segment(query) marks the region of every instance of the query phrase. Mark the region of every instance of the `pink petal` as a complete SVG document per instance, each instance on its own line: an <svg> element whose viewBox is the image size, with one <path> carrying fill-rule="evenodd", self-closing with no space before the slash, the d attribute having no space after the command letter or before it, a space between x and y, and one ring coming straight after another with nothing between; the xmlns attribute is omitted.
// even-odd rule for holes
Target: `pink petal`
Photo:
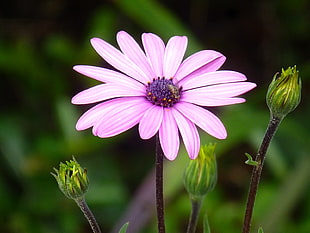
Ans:
<svg viewBox="0 0 310 233"><path fill-rule="evenodd" d="M163 77L163 62L165 47L164 43L161 38L154 34L150 33L143 33L142 36L142 40L144 48L144 49L154 72L156 76L153 78L159 77Z"/></svg>
<svg viewBox="0 0 310 233"><path fill-rule="evenodd" d="M180 80L182 81L186 79L187 80L189 80L195 78L197 76L199 76L207 73L216 71L222 66L226 59L224 56L220 56L222 57L219 57L210 62L199 68L182 79Z"/></svg>
<svg viewBox="0 0 310 233"><path fill-rule="evenodd" d="M174 77L181 63L185 53L187 46L187 37L185 36L175 36L169 39L166 47L164 56L163 69L163 73L165 78L169 78Z"/></svg>
<svg viewBox="0 0 310 233"><path fill-rule="evenodd" d="M226 83L244 81L246 80L246 76L243 74L238 72L232 71L227 71L221 70L219 71L212 72L206 73L198 76L192 77L194 76L187 77L181 80L178 84L178 85L183 87L183 90L185 90L216 84Z"/></svg>
<svg viewBox="0 0 310 233"><path fill-rule="evenodd" d="M74 70L82 74L92 78L99 81L107 83L112 83L133 88L144 88L145 90L145 86L136 80L121 73L109 69L93 66L81 65L77 65L73 67Z"/></svg>
<svg viewBox="0 0 310 233"><path fill-rule="evenodd" d="M154 136L159 129L161 124L162 124L163 114L163 107L162 107L154 105L148 109L143 116L140 121L139 126L139 133L141 138L144 139L148 139Z"/></svg>
<svg viewBox="0 0 310 233"><path fill-rule="evenodd" d="M124 98L117 98L112 100L111 100L98 104L91 108L82 115L79 119L76 125L76 129L79 130L83 130L91 127L102 119L104 115L116 106L116 107L121 104L121 105L125 102ZM135 101L136 104L140 103L141 99L142 98L136 99L133 97L131 98L127 98L127 101L132 102L130 101Z"/></svg>
<svg viewBox="0 0 310 233"><path fill-rule="evenodd" d="M137 66L126 56L123 54L117 49L108 43L101 39L97 38L93 38L92 40L91 38L91 43L94 48L99 55L106 61L114 67L122 72L135 79L143 83L145 83L149 81L149 77Z"/></svg>
<svg viewBox="0 0 310 233"><path fill-rule="evenodd" d="M211 64L217 59L221 58L225 58L221 53L211 50L204 50L196 53L190 56L186 59L183 61L174 77L179 81L191 73L202 67L206 65Z"/></svg>
<svg viewBox="0 0 310 233"><path fill-rule="evenodd" d="M126 87L113 84L100 84L85 90L79 93L72 98L71 102L74 104L85 104L94 103L118 97L133 96L145 96L145 92L140 89L134 89Z"/></svg>
<svg viewBox="0 0 310 233"><path fill-rule="evenodd" d="M147 101L143 98L138 99L122 98L124 102L120 102L103 115L99 122L95 122L93 129L93 134L102 138L111 137L119 134L131 128L137 124L140 120L147 109L153 105Z"/></svg>
<svg viewBox="0 0 310 233"><path fill-rule="evenodd" d="M165 108L163 112L164 112L162 124L159 130L159 136L160 142L163 152L167 159L172 160L173 160L177 157L180 141L179 143L178 127L172 113L169 109Z"/></svg>
<svg viewBox="0 0 310 233"><path fill-rule="evenodd" d="M256 84L249 82L239 82L235 83L231 83L219 84L203 87L188 90L183 93L187 92L187 95L192 95L192 94L196 96L204 99L209 98L224 98L237 96L242 94L256 87Z"/></svg>
<svg viewBox="0 0 310 233"><path fill-rule="evenodd" d="M215 106L223 106L228 105L237 104L245 102L245 99L243 98L235 98L237 97L231 98L212 98L208 96L201 95L201 93L197 93L187 92L187 91L182 93L182 97L181 100L183 101L192 103L197 105L206 106L210 106L208 107Z"/></svg>
<svg viewBox="0 0 310 233"><path fill-rule="evenodd" d="M140 47L137 43L128 33L124 31L120 31L117 35L117 40L120 47L123 53L133 61L149 78L149 82L150 81L155 77L156 77L149 63L148 62L144 53Z"/></svg>
<svg viewBox="0 0 310 233"><path fill-rule="evenodd" d="M198 131L196 127L191 121L187 119L179 112L175 109L170 109L172 110L174 117L176 121L182 137L184 142L184 144L189 156L191 159L195 159L198 155L200 147L200 140Z"/></svg>
<svg viewBox="0 0 310 233"><path fill-rule="evenodd" d="M212 113L211 112L196 105L184 102L180 102L176 104L173 106L187 118L203 130L205 131L212 136L213 136L219 139L225 139L227 136L226 130L222 122Z"/></svg>

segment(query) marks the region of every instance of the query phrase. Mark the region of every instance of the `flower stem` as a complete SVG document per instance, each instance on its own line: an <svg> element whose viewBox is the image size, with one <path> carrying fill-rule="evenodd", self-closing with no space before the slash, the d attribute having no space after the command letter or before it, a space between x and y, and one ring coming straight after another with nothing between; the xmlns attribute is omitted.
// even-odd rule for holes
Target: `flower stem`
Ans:
<svg viewBox="0 0 310 233"><path fill-rule="evenodd" d="M243 226L242 233L249 233L251 224L252 217L254 206L256 195L260 179L263 166L266 155L267 150L272 139L278 127L281 122L282 118L278 118L272 116L270 120L265 134L263 140L261 144L258 152L256 156L255 160L258 164L254 166L252 172L251 179L246 208Z"/></svg>
<svg viewBox="0 0 310 233"><path fill-rule="evenodd" d="M194 233L196 230L198 220L199 216L199 214L202 202L201 200L193 200L192 198L191 202L192 206L191 213L186 233Z"/></svg>
<svg viewBox="0 0 310 233"><path fill-rule="evenodd" d="M79 207L88 221L90 225L93 232L96 233L101 233L100 227L99 226L93 214L89 208L84 198L78 198L80 199L75 199L76 202Z"/></svg>
<svg viewBox="0 0 310 233"><path fill-rule="evenodd" d="M157 214L158 228L158 232L161 233L165 233L164 210L164 206L163 191L163 161L164 157L163 152L160 145L159 139L159 135L157 133L156 140L156 204Z"/></svg>

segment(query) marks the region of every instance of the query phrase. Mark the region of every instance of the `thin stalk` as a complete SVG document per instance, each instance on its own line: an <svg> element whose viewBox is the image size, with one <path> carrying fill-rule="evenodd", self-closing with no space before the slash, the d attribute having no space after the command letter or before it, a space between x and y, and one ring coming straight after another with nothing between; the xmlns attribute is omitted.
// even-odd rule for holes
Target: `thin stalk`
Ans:
<svg viewBox="0 0 310 233"><path fill-rule="evenodd" d="M191 212L191 213L186 233L194 233L196 231L197 223L199 218L199 214L202 202L201 200L191 200L192 207Z"/></svg>
<svg viewBox="0 0 310 233"><path fill-rule="evenodd" d="M77 204L83 213L90 225L93 232L96 233L101 233L100 227L99 226L93 214L89 208L84 198L80 198L75 200Z"/></svg>
<svg viewBox="0 0 310 233"><path fill-rule="evenodd" d="M156 140L156 208L157 212L158 228L158 232L161 233L165 233L164 210L164 206L163 191L163 161L164 157L163 152L160 145L159 139L159 135L157 133Z"/></svg>
<svg viewBox="0 0 310 233"><path fill-rule="evenodd" d="M254 206L256 196L259 183L263 166L266 155L267 150L272 139L282 119L274 117L271 117L265 134L263 140L261 144L258 152L256 156L255 161L258 163L257 166L254 166L252 172L251 179L246 208L243 226L242 233L249 233L250 231L251 224Z"/></svg>

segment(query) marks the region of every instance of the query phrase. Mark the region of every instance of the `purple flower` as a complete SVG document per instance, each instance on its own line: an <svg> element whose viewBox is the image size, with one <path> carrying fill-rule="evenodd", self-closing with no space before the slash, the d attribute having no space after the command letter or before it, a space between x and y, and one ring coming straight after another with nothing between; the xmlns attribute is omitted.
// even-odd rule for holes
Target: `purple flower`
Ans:
<svg viewBox="0 0 310 233"><path fill-rule="evenodd" d="M148 33L142 33L143 51L135 40L127 32L121 31L116 35L120 51L105 41L98 38L91 39L91 44L101 57L120 72L100 67L81 65L74 66L74 70L103 83L80 92L72 98L72 104L87 104L100 102L82 115L76 125L76 130L83 130L92 127L93 134L102 138L115 136L139 124L139 134L142 139L148 139L152 137L158 132L161 146L167 159L174 160L178 153L180 141L178 136L180 132L190 159L196 159L200 148L200 139L196 125L209 134L219 139L225 139L227 135L225 128L219 118L203 107L221 106L245 102L244 98L236 97L256 87L255 83L245 82L246 77L239 72L224 70L218 70L225 61L225 57L218 52L211 50L205 50L197 52L182 61L187 45L187 36L175 36L169 39L167 46L156 34Z"/></svg>

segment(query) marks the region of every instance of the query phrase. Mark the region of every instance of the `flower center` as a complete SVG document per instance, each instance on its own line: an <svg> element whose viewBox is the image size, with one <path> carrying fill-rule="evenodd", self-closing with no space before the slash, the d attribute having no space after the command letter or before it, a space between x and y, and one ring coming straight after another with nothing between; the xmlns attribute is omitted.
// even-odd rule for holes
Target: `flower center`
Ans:
<svg viewBox="0 0 310 233"><path fill-rule="evenodd" d="M155 105L166 107L170 107L178 101L179 101L181 88L179 88L172 82L172 78L170 79L165 79L163 76L162 78L158 77L157 79L154 78L152 82L149 82L146 88L146 98L150 101Z"/></svg>

